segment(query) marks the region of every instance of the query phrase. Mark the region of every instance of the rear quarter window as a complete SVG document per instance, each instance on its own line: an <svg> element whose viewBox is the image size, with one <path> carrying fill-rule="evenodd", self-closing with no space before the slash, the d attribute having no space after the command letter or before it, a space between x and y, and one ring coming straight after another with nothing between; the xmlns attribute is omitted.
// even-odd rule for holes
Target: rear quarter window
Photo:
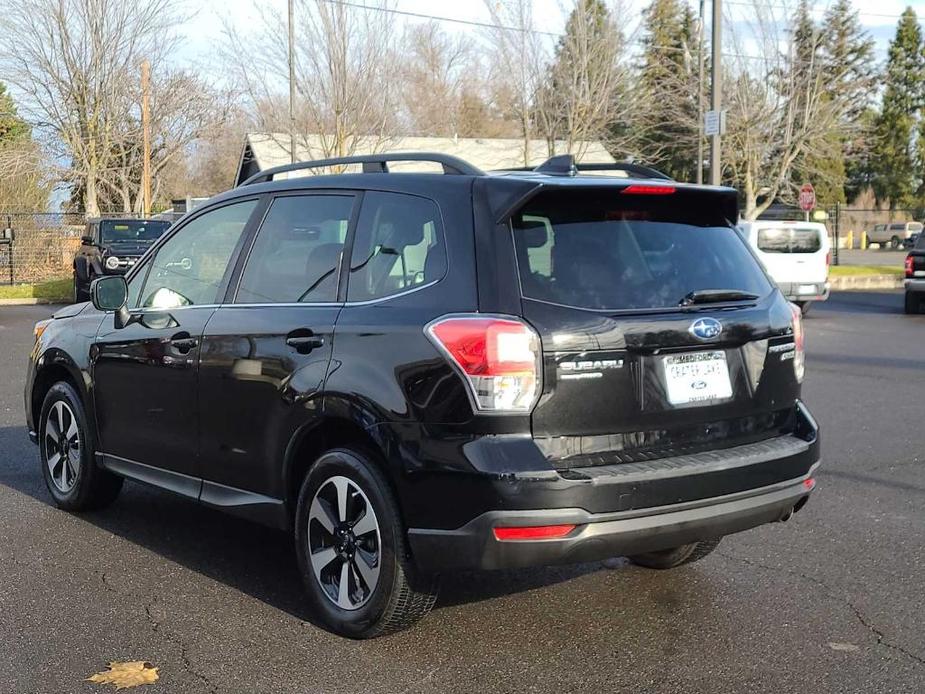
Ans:
<svg viewBox="0 0 925 694"><path fill-rule="evenodd" d="M662 309L676 307L689 292L707 289L732 289L762 296L772 288L739 232L724 220L718 219L706 201L680 196L667 201L663 196L621 195L618 188L589 191L573 190L545 192L530 202L512 218L512 229L523 296L566 306L599 310Z"/></svg>

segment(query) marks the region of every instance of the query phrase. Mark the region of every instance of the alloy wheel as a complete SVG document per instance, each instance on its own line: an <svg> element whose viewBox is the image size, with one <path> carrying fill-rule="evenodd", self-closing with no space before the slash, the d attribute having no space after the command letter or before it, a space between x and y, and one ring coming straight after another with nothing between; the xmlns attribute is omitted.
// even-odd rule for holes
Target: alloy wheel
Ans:
<svg viewBox="0 0 925 694"><path fill-rule="evenodd" d="M75 413L64 400L58 400L51 406L46 419L43 443L45 460L53 483L60 492L67 493L75 486L79 473L81 454L81 436Z"/></svg>
<svg viewBox="0 0 925 694"><path fill-rule="evenodd" d="M377 517L368 497L356 483L344 476L333 476L320 485L313 498L308 517L308 533L309 555L313 573L326 597L339 608L346 610L358 610L370 599L378 583L381 564L381 536Z"/></svg>

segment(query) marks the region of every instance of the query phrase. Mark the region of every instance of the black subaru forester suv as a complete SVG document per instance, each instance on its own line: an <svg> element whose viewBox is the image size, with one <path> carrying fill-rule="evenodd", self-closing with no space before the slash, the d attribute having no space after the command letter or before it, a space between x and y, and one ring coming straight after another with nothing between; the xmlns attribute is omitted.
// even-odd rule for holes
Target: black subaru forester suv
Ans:
<svg viewBox="0 0 925 694"><path fill-rule="evenodd" d="M806 503L820 454L817 424L799 399L804 359L801 313L776 290L736 229L737 199L734 190L679 184L630 165L610 176L580 174L570 157L556 157L535 171L486 173L446 155L395 154L295 164L262 173L181 219L127 275L97 278L90 303L67 307L37 326L25 393L26 413L48 488L58 507L76 512L113 502L126 477L292 532L305 587L316 617L339 635L370 638L408 626L432 608L440 572L591 561L624 554L640 565L664 570L702 558L722 536L789 517ZM437 161L444 173L397 173L396 162ZM322 174L272 180L277 174L319 168Z"/></svg>

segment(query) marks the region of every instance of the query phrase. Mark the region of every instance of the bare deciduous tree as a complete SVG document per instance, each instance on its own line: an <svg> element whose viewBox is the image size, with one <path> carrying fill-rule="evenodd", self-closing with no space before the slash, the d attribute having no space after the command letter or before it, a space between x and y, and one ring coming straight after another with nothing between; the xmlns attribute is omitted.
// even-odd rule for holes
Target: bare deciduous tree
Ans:
<svg viewBox="0 0 925 694"><path fill-rule="evenodd" d="M758 42L759 50L751 49L749 56L732 60L725 65L727 76L724 95L728 111L729 130L724 140L723 154L725 168L741 191L744 201L743 218L754 220L777 199L793 197L791 175L795 163L801 158L825 157L833 133L844 129L844 115L853 105L848 99L831 89L823 65L815 49L797 51L793 33L780 29L789 25L788 18L774 15L779 6L761 1L754 4L754 18L745 31L747 38L732 33L735 55L745 56L747 51L742 44Z"/></svg>
<svg viewBox="0 0 925 694"><path fill-rule="evenodd" d="M397 129L397 86L400 75L394 45L396 28L391 14L376 10L391 7L387 0L372 1L364 7L313 0L295 0L295 81L297 97L294 130L303 139L312 134L320 138L321 156L344 156L354 153L360 143L384 144ZM288 79L287 18L278 8L265 4L259 7L260 23L258 27L249 27L245 38L234 26L226 25L222 57L250 102L257 125L266 131L289 132L288 100L284 96ZM289 150L289 141L279 143ZM239 49L244 45L250 47L246 52Z"/></svg>
<svg viewBox="0 0 925 694"><path fill-rule="evenodd" d="M142 58L158 64L175 43L172 31L179 21L177 0L137 0L129 3L122 0L5 0L0 20L0 34L17 39L0 42L0 63L6 80L19 92L23 112L45 129L55 158L69 161L65 176L83 191L83 207L88 215L99 214L100 182L108 168L123 134L120 129Z"/></svg>
<svg viewBox="0 0 925 694"><path fill-rule="evenodd" d="M494 26L488 33L488 40L490 55L493 61L493 78L506 90L511 114L518 124L523 141L523 158L525 166L531 164L530 143L536 132L534 127L536 100L541 91L550 54L544 35L535 26L532 14L532 0L484 0Z"/></svg>
<svg viewBox="0 0 925 694"><path fill-rule="evenodd" d="M228 114L228 95L216 90L193 73L181 70L168 70L152 76L150 103L151 123L151 172L154 190L152 197L157 198L162 182L162 172L175 158L186 155L195 141L223 122ZM136 110L132 106L141 102L140 90L136 88L130 93L118 130L119 136L113 140L113 151L106 169L101 173L100 180L109 192L118 199L124 212L138 214L142 213L143 199L141 184L142 154L142 126Z"/></svg>

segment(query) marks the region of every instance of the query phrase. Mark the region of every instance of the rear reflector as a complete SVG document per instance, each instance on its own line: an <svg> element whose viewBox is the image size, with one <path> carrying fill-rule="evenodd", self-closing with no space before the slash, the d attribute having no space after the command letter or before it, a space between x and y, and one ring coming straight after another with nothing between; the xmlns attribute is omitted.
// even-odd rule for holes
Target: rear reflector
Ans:
<svg viewBox="0 0 925 694"><path fill-rule="evenodd" d="M672 186L656 185L631 185L622 190L622 194L649 195L667 195L675 193L676 189Z"/></svg>
<svg viewBox="0 0 925 694"><path fill-rule="evenodd" d="M494 533L496 540L503 541L532 540L562 538L572 532L577 525L572 524L568 525L558 525L523 527L498 527L494 528Z"/></svg>
<svg viewBox="0 0 925 694"><path fill-rule="evenodd" d="M809 491L813 490L816 485L815 478L809 478L805 480L804 479L803 484L804 488Z"/></svg>

